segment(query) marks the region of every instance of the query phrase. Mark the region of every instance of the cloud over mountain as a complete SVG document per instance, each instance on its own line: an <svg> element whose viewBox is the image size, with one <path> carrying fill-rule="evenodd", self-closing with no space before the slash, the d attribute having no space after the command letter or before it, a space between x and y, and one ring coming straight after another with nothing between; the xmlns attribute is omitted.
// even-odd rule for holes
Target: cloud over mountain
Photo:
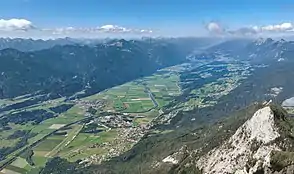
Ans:
<svg viewBox="0 0 294 174"><path fill-rule="evenodd" d="M0 19L0 30L5 31L14 31L16 30L27 31L27 30L35 28L32 23L32 22L25 19L10 19L6 20L4 19Z"/></svg>
<svg viewBox="0 0 294 174"><path fill-rule="evenodd" d="M90 37L90 35L94 36L94 37L105 34L115 35L118 34L127 34L134 35L151 34L153 31L149 29L133 28L129 27L125 27L111 24L99 26L89 27L78 27L72 26L68 27L48 28L44 28L40 26L34 24L30 21L25 19L0 19L0 25L1 37L20 37L25 36L23 37L42 36L42 35L51 37L63 37L67 36L74 37L84 37L85 35Z"/></svg>
<svg viewBox="0 0 294 174"><path fill-rule="evenodd" d="M292 23L280 23L282 24L270 25L259 27L255 27L258 29L262 31L278 32L292 32L294 31L294 27Z"/></svg>
<svg viewBox="0 0 294 174"><path fill-rule="evenodd" d="M229 29L222 27L221 23L211 22L206 25L206 29L212 34L234 36L248 36L253 35L272 34L285 34L294 33L294 24L286 22L286 23L277 24L273 24L260 26L249 26L241 27L233 29Z"/></svg>
<svg viewBox="0 0 294 174"><path fill-rule="evenodd" d="M206 29L210 32L214 34L224 34L225 30L219 23L213 22L211 22L207 24Z"/></svg>
<svg viewBox="0 0 294 174"><path fill-rule="evenodd" d="M126 33L137 34L152 33L152 30L146 29L140 29L128 28L116 25L102 25L104 26L96 27L81 28L69 27L60 28L50 29L44 29L44 31L51 31L52 33L53 34L58 35L62 34L79 33L84 33L82 32L89 33Z"/></svg>

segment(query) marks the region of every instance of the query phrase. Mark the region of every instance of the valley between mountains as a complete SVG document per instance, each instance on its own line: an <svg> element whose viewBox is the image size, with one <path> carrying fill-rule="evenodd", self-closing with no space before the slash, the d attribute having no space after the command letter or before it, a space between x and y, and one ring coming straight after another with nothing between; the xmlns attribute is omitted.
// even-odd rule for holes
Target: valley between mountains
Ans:
<svg viewBox="0 0 294 174"><path fill-rule="evenodd" d="M68 38L64 40L33 43L40 49L24 48L6 48L0 51L0 174L39 173L43 174L68 173L110 173L135 174L140 173L223 174L274 174L291 173L294 169L294 140L293 136L294 92L293 72L294 60L294 41L266 39L250 40L245 39L221 40L198 38L156 39L146 38L139 40L114 40L94 42L89 45ZM24 40L21 42L34 42Z"/></svg>

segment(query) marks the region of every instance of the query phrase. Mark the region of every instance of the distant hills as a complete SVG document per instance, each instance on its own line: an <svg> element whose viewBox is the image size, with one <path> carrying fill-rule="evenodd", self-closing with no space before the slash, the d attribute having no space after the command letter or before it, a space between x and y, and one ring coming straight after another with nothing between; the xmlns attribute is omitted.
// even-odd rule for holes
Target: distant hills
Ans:
<svg viewBox="0 0 294 174"><path fill-rule="evenodd" d="M212 59L217 60L224 57L249 61L253 63L267 63L271 61L283 61L290 58L294 50L294 42L290 42L283 40L275 41L271 39L259 39L255 41L247 39L238 39L223 41L211 38L143 38L139 40L110 39L102 40L79 40L67 38L52 40L12 39L8 39L0 38L0 98L8 98L26 94L49 94L52 96L72 96L77 92L84 91L84 95L88 95L125 82L131 80L150 74L161 68L199 59Z"/></svg>
<svg viewBox="0 0 294 174"><path fill-rule="evenodd" d="M219 57L219 55L223 56L237 58L235 59L242 60L250 61L253 63L265 63L268 61L282 61L286 59L293 53L294 49L294 41L287 41L283 39L279 40L274 40L270 38L261 38L256 40L248 39L237 39L229 40L213 46L205 50L202 54L196 55L196 58L214 58Z"/></svg>
<svg viewBox="0 0 294 174"><path fill-rule="evenodd" d="M33 51L37 50L46 49L50 48L56 45L66 45L79 43L75 40L70 38L64 38L52 40L40 40L42 39L35 40L31 39L13 38L14 39L8 38L0 38L0 50L10 48L16 49L22 51Z"/></svg>
<svg viewBox="0 0 294 174"><path fill-rule="evenodd" d="M101 43L89 46L89 45L78 44L62 45L71 42L68 40L60 45L56 45L51 48L36 51L24 52L11 48L4 49L0 51L0 98L8 98L30 93L49 94L53 96L70 96L77 92L84 90L86 95L94 93L110 87L124 83L124 82L150 74L161 68L181 63L185 61L188 50L182 50L178 44L164 40L121 40L112 40L105 43ZM42 41L31 41L35 44L39 43L45 43ZM30 40L20 40L20 42L30 42ZM17 40L13 40L15 43ZM16 44L19 46L22 44Z"/></svg>
<svg viewBox="0 0 294 174"><path fill-rule="evenodd" d="M106 38L104 39L92 39L80 38L78 39L66 37L64 38L50 39L46 40L40 39L35 39L13 38L0 38L0 50L11 48L16 49L23 52L34 51L51 48L57 45L63 46L64 45L84 45L95 46L96 44L107 43L111 41L119 40L117 39ZM209 45L217 40L218 39L212 38L152 38L144 37L141 39L136 39L141 41L150 42L163 41L175 44L185 50L203 47Z"/></svg>

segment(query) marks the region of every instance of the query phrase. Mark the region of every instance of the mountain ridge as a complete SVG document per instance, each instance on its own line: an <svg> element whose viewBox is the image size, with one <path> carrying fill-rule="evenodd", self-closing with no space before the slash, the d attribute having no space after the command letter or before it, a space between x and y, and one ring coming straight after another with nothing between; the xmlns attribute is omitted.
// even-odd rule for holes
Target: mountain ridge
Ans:
<svg viewBox="0 0 294 174"><path fill-rule="evenodd" d="M0 98L7 97L11 97L28 93L33 93L40 90L46 93L53 93L65 96L70 96L77 92L84 90L86 86L92 86L92 89L85 89L91 93L98 92L109 87L150 74L161 68L177 64L184 62L186 53L179 50L176 45L166 42L158 42L152 43L141 41L133 41L119 40L110 42L106 44L99 44L94 47L85 45L75 45L55 46L48 49L30 52L22 52L10 48L0 51L0 67L1 71Z"/></svg>

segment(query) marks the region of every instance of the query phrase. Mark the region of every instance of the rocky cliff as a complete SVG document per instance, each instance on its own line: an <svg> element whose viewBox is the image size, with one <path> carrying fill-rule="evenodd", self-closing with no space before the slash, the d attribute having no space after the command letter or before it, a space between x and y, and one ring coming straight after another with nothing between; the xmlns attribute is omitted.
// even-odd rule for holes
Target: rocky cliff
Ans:
<svg viewBox="0 0 294 174"><path fill-rule="evenodd" d="M197 160L196 165L204 174L228 174L233 173L237 174L276 173L294 173L293 166L291 166L294 162L290 152L293 145L292 132L291 133L292 125L283 114L282 118L280 114L285 112L279 108L279 109L267 106L257 111L248 121L247 121L239 128L236 131L233 135L220 146L213 149ZM280 156L286 153L287 155L283 157Z"/></svg>

